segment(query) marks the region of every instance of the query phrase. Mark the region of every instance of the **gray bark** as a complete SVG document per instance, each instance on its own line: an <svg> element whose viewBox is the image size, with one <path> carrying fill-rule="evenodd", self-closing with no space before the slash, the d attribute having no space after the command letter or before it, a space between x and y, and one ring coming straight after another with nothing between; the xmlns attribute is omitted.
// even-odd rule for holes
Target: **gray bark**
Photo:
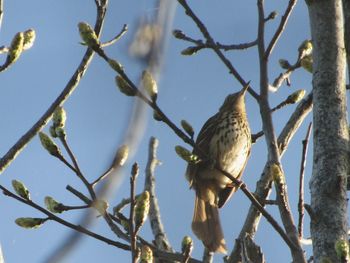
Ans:
<svg viewBox="0 0 350 263"><path fill-rule="evenodd" d="M340 240L347 240L347 208L346 185L348 166L348 143L349 139L347 119L345 79L345 56L342 0L327 0L317 1L309 0L308 4L313 45L313 73L314 113L313 120L314 130L313 135L314 145L312 178L310 182L311 200L311 233L313 244L314 262L342 262L337 257L335 250L335 243Z"/></svg>

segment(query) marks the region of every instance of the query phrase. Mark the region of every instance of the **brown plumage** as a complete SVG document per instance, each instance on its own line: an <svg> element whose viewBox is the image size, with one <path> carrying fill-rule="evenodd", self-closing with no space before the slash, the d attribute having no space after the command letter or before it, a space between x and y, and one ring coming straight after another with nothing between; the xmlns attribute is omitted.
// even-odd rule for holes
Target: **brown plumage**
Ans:
<svg viewBox="0 0 350 263"><path fill-rule="evenodd" d="M196 193L194 212L192 224L192 229L195 234L203 243L208 250L214 252L226 253L226 249L224 237L220 221L218 208L222 207L230 197L237 189L230 179L213 167L216 165L238 179L241 177L250 153L251 143L251 135L245 109L245 104L244 99L247 87L238 92L227 96L218 113L211 117L203 126L198 135L196 143L199 149L209 157L209 161L203 161L197 164L189 164L186 172L186 176ZM194 150L194 154L201 154Z"/></svg>

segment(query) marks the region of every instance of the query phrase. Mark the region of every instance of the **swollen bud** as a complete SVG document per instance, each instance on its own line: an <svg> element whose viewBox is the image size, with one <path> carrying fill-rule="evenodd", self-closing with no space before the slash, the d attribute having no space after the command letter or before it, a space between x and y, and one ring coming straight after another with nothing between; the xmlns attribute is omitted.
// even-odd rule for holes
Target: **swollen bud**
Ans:
<svg viewBox="0 0 350 263"><path fill-rule="evenodd" d="M279 183L284 184L284 175L279 165L278 165L274 163L270 165L270 173L271 173L270 175L272 176L273 180Z"/></svg>
<svg viewBox="0 0 350 263"><path fill-rule="evenodd" d="M313 72L313 60L312 55L308 55L304 57L303 57L300 62L301 66L307 71L311 73Z"/></svg>
<svg viewBox="0 0 350 263"><path fill-rule="evenodd" d="M19 57L21 54L23 50L24 42L24 35L21 31L14 36L14 37L9 48L9 49L6 62L8 64L14 63Z"/></svg>
<svg viewBox="0 0 350 263"><path fill-rule="evenodd" d="M279 64L282 69L286 69L287 70L291 68L291 66L288 60L283 59L279 59Z"/></svg>
<svg viewBox="0 0 350 263"><path fill-rule="evenodd" d="M52 155L56 157L61 157L62 155L59 148L58 147L55 143L49 136L42 132L39 132L39 136L42 146Z"/></svg>
<svg viewBox="0 0 350 263"><path fill-rule="evenodd" d="M191 138L194 136L194 131L191 125L192 124L190 124L185 120L181 120L181 125L182 127Z"/></svg>
<svg viewBox="0 0 350 263"><path fill-rule="evenodd" d="M29 29L23 32L24 37L23 46L23 50L26 50L32 47L34 43L36 36L35 30L33 29Z"/></svg>
<svg viewBox="0 0 350 263"><path fill-rule="evenodd" d="M56 200L49 196L46 196L44 200L44 202L46 206L47 210L48 210L53 213L62 213L64 211L62 203L57 202Z"/></svg>
<svg viewBox="0 0 350 263"><path fill-rule="evenodd" d="M299 90L298 90L293 93L287 97L286 102L288 104L294 104L300 101L304 96L306 92L305 90L301 89Z"/></svg>
<svg viewBox="0 0 350 263"><path fill-rule="evenodd" d="M125 163L128 157L129 151L129 147L127 145L123 145L118 148L114 163L120 165L118 166L123 166Z"/></svg>
<svg viewBox="0 0 350 263"><path fill-rule="evenodd" d="M190 255L192 251L193 247L193 241L191 237L187 236L185 236L182 241L181 247L182 253L186 255Z"/></svg>
<svg viewBox="0 0 350 263"><path fill-rule="evenodd" d="M135 207L135 214L134 218L135 222L135 233L137 233L146 220L149 212L150 202L150 195L148 191L145 191L137 197Z"/></svg>
<svg viewBox="0 0 350 263"><path fill-rule="evenodd" d="M175 150L179 157L180 157L184 160L190 163L194 163L194 164L199 162L200 160L198 156L190 152L190 151L183 147L178 145L179 146L175 146Z"/></svg>
<svg viewBox="0 0 350 263"><path fill-rule="evenodd" d="M304 40L301 44L298 49L299 55L302 59L305 56L307 56L311 54L312 52L312 44L311 40Z"/></svg>
<svg viewBox="0 0 350 263"><path fill-rule="evenodd" d="M163 119L162 118L156 110L153 111L153 116L154 120L159 121L163 121Z"/></svg>
<svg viewBox="0 0 350 263"><path fill-rule="evenodd" d="M147 70L144 70L142 74L142 84L145 89L149 95L152 100L153 101L155 101L157 99L157 95L158 91L157 84L151 73Z"/></svg>
<svg viewBox="0 0 350 263"><path fill-rule="evenodd" d="M96 34L94 30L88 23L84 22L80 22L78 25L79 31L81 38L86 45L94 49L101 45Z"/></svg>
<svg viewBox="0 0 350 263"><path fill-rule="evenodd" d="M16 218L15 223L19 226L28 229L34 229L39 227L49 218L36 218L26 217Z"/></svg>
<svg viewBox="0 0 350 263"><path fill-rule="evenodd" d="M189 47L181 51L181 54L184 55L189 56L193 55L197 53L199 49L198 47Z"/></svg>
<svg viewBox="0 0 350 263"><path fill-rule="evenodd" d="M115 81L117 86L122 93L128 96L135 96L137 92L134 88L129 85L124 78L119 75L118 74L115 78Z"/></svg>
<svg viewBox="0 0 350 263"><path fill-rule="evenodd" d="M58 127L63 127L65 126L66 118L66 113L62 106L58 106L54 112L53 115L53 124L55 128Z"/></svg>
<svg viewBox="0 0 350 263"><path fill-rule="evenodd" d="M12 180L12 184L13 188L18 195L27 200L31 200L30 197L30 193L28 189L26 187L22 182L16 180Z"/></svg>
<svg viewBox="0 0 350 263"><path fill-rule="evenodd" d="M341 261L342 262L348 262L349 256L349 242L346 240L338 240L335 244L335 248L337 256Z"/></svg>
<svg viewBox="0 0 350 263"><path fill-rule="evenodd" d="M183 39L185 36L185 34L180 30L173 30L173 32L172 33L175 38L179 39Z"/></svg>
<svg viewBox="0 0 350 263"><path fill-rule="evenodd" d="M139 262L144 263L152 263L153 261L153 253L150 247L146 245L143 245L141 249L141 261Z"/></svg>
<svg viewBox="0 0 350 263"><path fill-rule="evenodd" d="M112 69L116 71L116 72L120 72L124 70L122 65L117 61L113 59L108 59L108 63Z"/></svg>

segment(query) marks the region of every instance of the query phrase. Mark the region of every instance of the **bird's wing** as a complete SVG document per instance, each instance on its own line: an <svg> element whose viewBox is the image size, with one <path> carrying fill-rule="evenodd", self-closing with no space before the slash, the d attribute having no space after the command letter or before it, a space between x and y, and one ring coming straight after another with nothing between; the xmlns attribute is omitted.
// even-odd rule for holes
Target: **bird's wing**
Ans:
<svg viewBox="0 0 350 263"><path fill-rule="evenodd" d="M193 151L194 154L196 154L200 155L201 153L208 154L209 152L209 145L216 128L216 120L215 120L218 116L218 114L215 114L215 115L208 119L203 126L200 131L197 137L196 144L199 150L195 149ZM200 162L199 164L188 164L186 172L186 177L192 187L194 177L197 173L199 167L205 164L205 160L204 162Z"/></svg>

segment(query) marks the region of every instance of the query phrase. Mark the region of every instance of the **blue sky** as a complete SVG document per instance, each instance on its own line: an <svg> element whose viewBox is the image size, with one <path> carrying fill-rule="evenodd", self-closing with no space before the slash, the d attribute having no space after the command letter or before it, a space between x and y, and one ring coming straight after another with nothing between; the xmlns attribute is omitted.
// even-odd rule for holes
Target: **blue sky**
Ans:
<svg viewBox="0 0 350 263"><path fill-rule="evenodd" d="M81 20L93 24L95 17L94 1L44 1L40 0L28 1L11 0L4 3L5 13L0 36L1 45L7 45L16 32L32 28L36 30L37 38L33 48L26 52L12 68L0 74L1 92L0 100L1 126L0 150L2 156L21 137L44 112L64 87L73 73L86 49L80 43L77 25ZM67 125L68 139L87 178L93 180L107 168L125 131L133 101L134 100L119 93L114 84L115 73L96 55L87 73L65 105L68 116ZM205 121L216 112L227 94L237 91L240 87L238 83L214 54L209 50L204 50L191 57L180 56L180 52L190 44L170 37L159 87L158 103L165 113L178 125L183 118L190 122L197 133ZM190 228L194 198L184 177L186 164L175 155L174 145L185 145L171 130L162 123L153 120L148 109L147 128L139 148L124 170L124 175L128 175L133 162L139 162L141 172L137 187L139 193L142 189L149 137L154 136L159 139L158 158L164 163L156 169L157 192L164 225L172 246L179 251L182 237L189 234L194 238ZM1 177L1 184L10 187L12 179L22 180L28 187L35 201L42 204L45 196L50 195L68 205L80 205L79 201L64 189L68 183L82 190L82 185L68 169L44 151L36 136ZM38 230L24 230L14 224L15 218L24 216L41 217L40 213L0 194L0 238L6 262L41 262L71 231L53 222L48 222ZM215 39L221 43L240 43L255 40L257 28L256 1L206 1L200 5L195 1L188 2L207 26ZM115 45L106 49L108 54L122 63L131 79L136 82L143 68L137 61L129 57L127 50L140 17L151 17L155 11L153 1L110 1L102 40L108 40L121 30L122 24L128 24L130 29L126 36ZM288 25L270 60L270 82L281 72L277 59L284 58L294 62L299 44L310 36L306 4L301 0L297 5ZM64 262L94 262L99 259L105 262L130 262L130 255L86 236L77 248ZM295 220L297 217L297 186L301 153L301 143L311 116L310 115L292 141L282 161L286 174L291 205ZM237 192L230 202L220 211L227 244L230 251L244 221L250 203L241 192ZM278 262L282 259L289 260L291 255L281 239L266 221L262 219L256 241L262 248L268 262ZM252 87L258 92L259 75L257 49L225 52L245 80L251 80ZM252 154L243 177L249 189L253 190L266 161L266 150L264 138L253 146ZM270 103L273 107L295 90L303 88L309 92L311 88L311 75L300 69L292 77L292 87L282 86L278 92L270 94ZM195 25L184 13L183 8L177 7L173 28L182 30L191 37L198 39L202 37ZM252 97L247 96L248 117L253 134L261 130L261 123L258 106ZM277 135L296 106L289 106L273 115ZM129 195L129 183L126 176L121 186L109 202L112 206ZM97 219L98 223L93 227L94 231L114 238L108 228L101 220ZM267 3L266 14L275 9L280 15L285 8L285 3ZM266 32L268 42L280 19L279 15L276 20L267 23ZM196 238L193 257L200 258L202 253L202 244ZM308 181L311 171L311 160L309 156L306 171L305 191L308 196ZM78 222L79 214L75 212L61 215L73 222ZM148 241L152 240L147 223L141 233ZM280 221L276 206L266 208ZM307 217L304 227L308 228Z"/></svg>

